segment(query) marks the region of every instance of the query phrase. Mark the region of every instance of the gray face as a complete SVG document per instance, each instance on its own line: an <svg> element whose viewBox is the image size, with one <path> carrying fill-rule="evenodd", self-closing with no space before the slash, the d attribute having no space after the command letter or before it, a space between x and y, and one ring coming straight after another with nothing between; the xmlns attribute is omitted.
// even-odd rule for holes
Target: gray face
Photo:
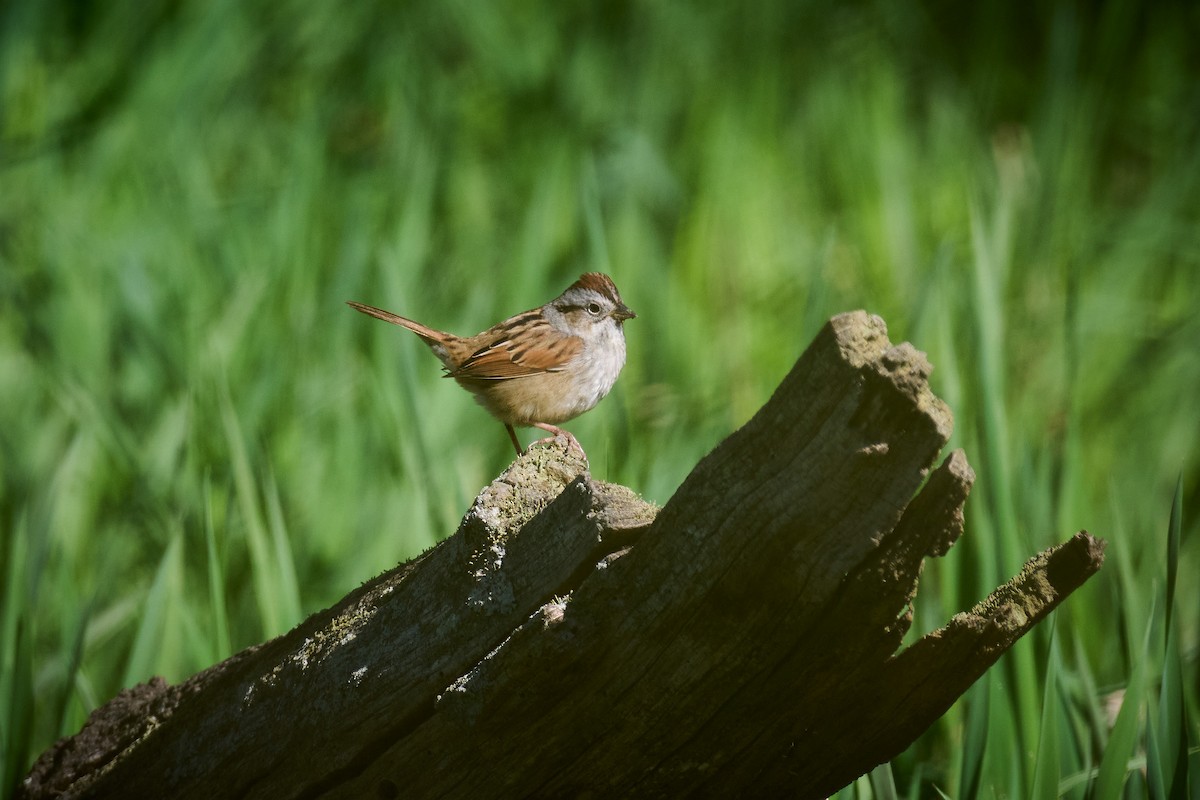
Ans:
<svg viewBox="0 0 1200 800"><path fill-rule="evenodd" d="M567 292L552 302L551 306L562 315L565 322L572 328L578 330L596 326L612 320L621 323L614 316L616 306L612 300L594 291L574 289Z"/></svg>
<svg viewBox="0 0 1200 800"><path fill-rule="evenodd" d="M576 284L550 303L548 309L557 312L556 316L569 327L578 332L611 324L619 329L624 321L636 315L620 301L620 297L615 295L615 287L601 286L597 288Z"/></svg>

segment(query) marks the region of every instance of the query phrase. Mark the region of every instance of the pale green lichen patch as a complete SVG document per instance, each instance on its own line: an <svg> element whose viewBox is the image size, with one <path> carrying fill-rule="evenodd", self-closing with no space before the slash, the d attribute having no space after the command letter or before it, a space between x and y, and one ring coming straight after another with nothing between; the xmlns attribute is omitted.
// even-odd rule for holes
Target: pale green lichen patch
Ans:
<svg viewBox="0 0 1200 800"><path fill-rule="evenodd" d="M588 465L585 458L576 451L567 448L555 441L533 447L479 493L463 521L463 528L477 521L483 525L489 537L502 540L518 530L557 497L574 479L587 474Z"/></svg>

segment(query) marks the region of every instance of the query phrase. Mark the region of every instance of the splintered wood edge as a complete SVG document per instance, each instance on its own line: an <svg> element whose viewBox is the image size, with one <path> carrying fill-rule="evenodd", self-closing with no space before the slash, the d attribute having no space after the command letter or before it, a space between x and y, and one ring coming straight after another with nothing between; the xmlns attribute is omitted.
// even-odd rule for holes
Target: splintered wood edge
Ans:
<svg viewBox="0 0 1200 800"><path fill-rule="evenodd" d="M859 720L861 763L855 773L833 771L815 777L811 788L825 797L873 766L895 757L941 716L1005 652L1102 567L1106 542L1083 530L1064 543L1040 552L1028 560L1019 573L967 612L955 615L945 626L926 635L881 665L870 689L875 699L873 720Z"/></svg>
<svg viewBox="0 0 1200 800"><path fill-rule="evenodd" d="M1105 541L1082 530L1066 542L1041 552L1027 561L1017 576L998 588L966 614L956 615L944 629L948 636L962 635L955 630L957 625L962 625L976 631L978 622L991 634L979 644L992 644L986 640L995 637L995 646L1006 649L1053 610L1056 606L1100 568L1104 560Z"/></svg>
<svg viewBox="0 0 1200 800"><path fill-rule="evenodd" d="M893 344L888 337L887 325L882 318L862 310L835 315L827 324L846 363L856 368L873 365L882 373L887 373L896 385L912 397L918 409L933 419L944 438L949 439L953 429L953 416L947 404L933 393L928 381L933 369L925 353L908 342Z"/></svg>
<svg viewBox="0 0 1200 800"><path fill-rule="evenodd" d="M967 612L955 615L945 626L926 635L892 659L892 669L926 677L913 682L934 685L944 682L969 686L1003 653L1100 569L1104 559L1105 541L1082 530L1064 543L1043 551L1029 559L1017 575Z"/></svg>

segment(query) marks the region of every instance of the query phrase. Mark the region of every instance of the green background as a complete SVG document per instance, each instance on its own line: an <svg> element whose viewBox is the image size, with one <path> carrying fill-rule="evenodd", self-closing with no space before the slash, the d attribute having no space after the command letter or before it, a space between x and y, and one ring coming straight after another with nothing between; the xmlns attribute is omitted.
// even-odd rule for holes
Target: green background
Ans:
<svg viewBox="0 0 1200 800"><path fill-rule="evenodd" d="M638 318L626 324L630 360L612 396L569 426L589 452L594 473L663 503L700 457L759 408L829 315L860 307L885 317L894 341L913 341L934 363L933 386L956 413L955 438L979 473L962 542L925 571L913 633L935 628L1012 575L1026 557L1084 527L1110 541L1106 568L1010 654L907 754L845 790L844 796L1005 797L1162 795L1197 769L1197 462L1200 404L1200 14L1191 3L853 3L505 2L319 3L290 0L118 1L0 5L0 657L1 789L10 790L38 753L120 689L160 673L173 682L281 631L451 532L473 497L513 456L504 431L449 380L415 337L352 312L343 301L357 299L465 335L551 298L587 269L611 273ZM1181 475L1175 543L1167 543L1172 499ZM1168 583L1180 596L1166 626Z"/></svg>

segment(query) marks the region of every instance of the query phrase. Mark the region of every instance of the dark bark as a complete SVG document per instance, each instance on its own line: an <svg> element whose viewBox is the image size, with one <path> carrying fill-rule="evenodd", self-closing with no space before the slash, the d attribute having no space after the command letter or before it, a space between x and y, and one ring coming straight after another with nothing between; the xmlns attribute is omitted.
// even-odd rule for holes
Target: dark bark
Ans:
<svg viewBox="0 0 1200 800"><path fill-rule="evenodd" d="M761 412L701 461L667 505L658 511L624 488L592 480L582 459L555 444L533 449L482 492L454 535L413 561L369 583L283 637L243 652L175 687L158 682L125 693L95 712L83 730L44 754L23 786L26 797L417 797L734 795L778 791L797 797L822 797L904 749L1019 638L1100 567L1103 543L1084 533L1031 559L1022 573L968 613L898 653L924 557L944 554L962 532L962 508L975 475L959 450L933 468L953 426L948 408L928 390L926 357L907 344L891 346L882 321L857 311L831 319Z"/></svg>

